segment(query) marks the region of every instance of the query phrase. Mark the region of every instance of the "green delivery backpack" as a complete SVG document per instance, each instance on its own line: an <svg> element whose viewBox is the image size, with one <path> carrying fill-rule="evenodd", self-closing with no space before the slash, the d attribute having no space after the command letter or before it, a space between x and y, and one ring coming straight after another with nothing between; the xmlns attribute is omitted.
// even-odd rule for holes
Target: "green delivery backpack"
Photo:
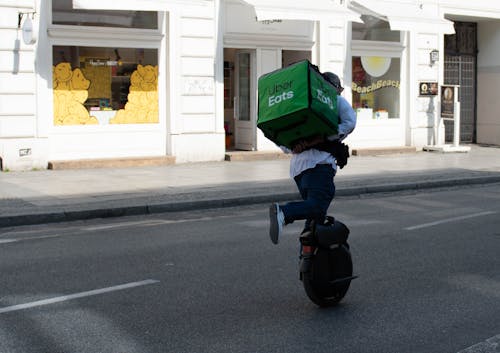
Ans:
<svg viewBox="0 0 500 353"><path fill-rule="evenodd" d="M258 118L257 125L262 131L266 137L278 145L282 145L291 148L297 141L318 135L327 136L337 134L338 129L337 92L333 86L323 78L318 69L307 60L303 60L285 68L276 70L260 77L258 81Z"/></svg>

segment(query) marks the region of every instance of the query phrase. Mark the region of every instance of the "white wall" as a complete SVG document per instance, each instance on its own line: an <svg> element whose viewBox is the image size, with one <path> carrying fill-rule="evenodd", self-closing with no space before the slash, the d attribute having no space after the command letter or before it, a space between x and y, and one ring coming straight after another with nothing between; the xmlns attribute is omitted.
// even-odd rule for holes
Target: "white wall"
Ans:
<svg viewBox="0 0 500 353"><path fill-rule="evenodd" d="M420 97L418 92L419 82L437 82L442 85L442 74L444 53L442 49L444 37L441 33L417 33L410 38L414 38L414 43L410 43L411 48L409 54L413 56L410 62L410 69L411 73L409 82L410 86L410 113L409 120L411 145L419 148L429 145L438 145L444 143L444 135L443 131L438 131L439 126L438 113L439 96L425 97ZM431 65L430 60L430 52L435 49L438 50L440 59L438 62Z"/></svg>
<svg viewBox="0 0 500 353"><path fill-rule="evenodd" d="M18 27L18 12L34 12L34 2L26 0L16 1L0 0L0 7L0 137L0 156L4 170L42 168L46 168L46 144L35 139L37 134L36 127L36 86L35 63L35 45L25 44L22 37L22 32Z"/></svg>
<svg viewBox="0 0 500 353"><path fill-rule="evenodd" d="M477 126L477 142L480 143L500 145L500 116L498 112L500 111L500 102L498 98L498 87L500 87L500 63L498 59L500 56L500 21L492 21L488 22L478 22L478 47L479 51L477 61Z"/></svg>
<svg viewBox="0 0 500 353"><path fill-rule="evenodd" d="M348 55L347 43L351 43L347 39L347 30L348 22L341 22L337 21L329 23L325 21L321 21L319 27L319 60L314 64L317 64L322 72L328 71L336 73L338 75L342 82L344 82L347 74L346 67L350 62Z"/></svg>
<svg viewBox="0 0 500 353"><path fill-rule="evenodd" d="M176 162L187 162L213 160L224 160L225 136L223 122L223 109L218 108L217 103L220 81L216 76L216 66L218 42L217 31L218 27L216 2L211 2L211 6L202 6L195 8L182 9L179 13L172 13L170 17L170 95L171 109L170 128L171 154L176 156ZM223 65L222 59L217 65Z"/></svg>

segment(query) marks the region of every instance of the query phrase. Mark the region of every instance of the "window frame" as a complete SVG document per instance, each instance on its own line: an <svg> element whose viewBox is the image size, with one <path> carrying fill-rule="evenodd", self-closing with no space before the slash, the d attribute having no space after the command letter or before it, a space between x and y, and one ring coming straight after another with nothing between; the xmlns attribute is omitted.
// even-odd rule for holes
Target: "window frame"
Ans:
<svg viewBox="0 0 500 353"><path fill-rule="evenodd" d="M400 59L400 98L398 117L389 119L389 121L402 121L404 109L403 99L406 98L404 80L404 66L403 55L405 48L402 41L398 42L363 40L352 40L351 42L349 82L348 81L351 102L352 100L352 61L353 57L370 56L376 56L396 58ZM403 33L401 33L401 38L403 38Z"/></svg>
<svg viewBox="0 0 500 353"><path fill-rule="evenodd" d="M158 12L158 29L146 29L92 26L60 25L52 23L52 0L46 2L47 6L46 10L49 15L47 16L48 58L49 64L46 73L47 77L52 77L53 51L53 46L78 46L112 48L116 47L153 49L157 49L158 57L158 64L160 73L159 77L162 77L161 72L166 70L166 63L162 63L161 59L164 54L162 52L162 46L166 36L163 33L167 27L168 13L164 12ZM79 125L58 125L50 124L49 131L56 134L62 134L71 133L84 130L90 132L129 131L132 125L134 131L144 131L157 130L159 126L165 126L165 120L162 116L161 111L162 101L161 94L162 90L160 81L158 82L160 113L159 122L152 124L133 124ZM53 97L52 88L52 80L50 80L51 115L48 120L53 121L53 110L52 101Z"/></svg>

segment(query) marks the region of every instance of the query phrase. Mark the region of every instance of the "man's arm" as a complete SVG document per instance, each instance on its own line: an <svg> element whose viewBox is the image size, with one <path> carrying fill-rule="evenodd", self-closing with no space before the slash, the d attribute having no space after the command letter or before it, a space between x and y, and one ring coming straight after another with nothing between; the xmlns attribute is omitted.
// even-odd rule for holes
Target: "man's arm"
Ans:
<svg viewBox="0 0 500 353"><path fill-rule="evenodd" d="M350 104L345 98L341 96L337 96L337 108L339 116L338 135L331 138L329 136L329 140L339 139L341 141L347 137L354 129L356 125L356 114L354 110Z"/></svg>

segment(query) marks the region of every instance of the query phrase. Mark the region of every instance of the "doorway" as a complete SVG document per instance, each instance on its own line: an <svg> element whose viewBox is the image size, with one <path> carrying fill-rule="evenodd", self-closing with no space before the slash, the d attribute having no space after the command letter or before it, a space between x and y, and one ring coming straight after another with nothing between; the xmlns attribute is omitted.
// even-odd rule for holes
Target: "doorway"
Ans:
<svg viewBox="0 0 500 353"><path fill-rule="evenodd" d="M224 125L226 136L226 150L246 150L250 151L255 150L256 103L256 84L257 76L255 72L256 63L256 51L249 49L238 49L226 48L224 51Z"/></svg>
<svg viewBox="0 0 500 353"><path fill-rule="evenodd" d="M256 124L257 120L257 89L258 77L264 74L304 59L311 60L311 51L283 50L276 48L239 49L233 48L224 48L224 125L226 136L226 150L235 150L254 151L258 149ZM258 148L263 148L264 143ZM271 146L276 146L269 142Z"/></svg>
<svg viewBox="0 0 500 353"><path fill-rule="evenodd" d="M454 22L455 34L445 36L444 80L444 84L456 85L460 85L458 98L460 102L460 142L469 143L476 143L476 123L477 117L476 113L477 85L477 24L469 22ZM453 141L453 121L445 121L445 141L449 142Z"/></svg>

